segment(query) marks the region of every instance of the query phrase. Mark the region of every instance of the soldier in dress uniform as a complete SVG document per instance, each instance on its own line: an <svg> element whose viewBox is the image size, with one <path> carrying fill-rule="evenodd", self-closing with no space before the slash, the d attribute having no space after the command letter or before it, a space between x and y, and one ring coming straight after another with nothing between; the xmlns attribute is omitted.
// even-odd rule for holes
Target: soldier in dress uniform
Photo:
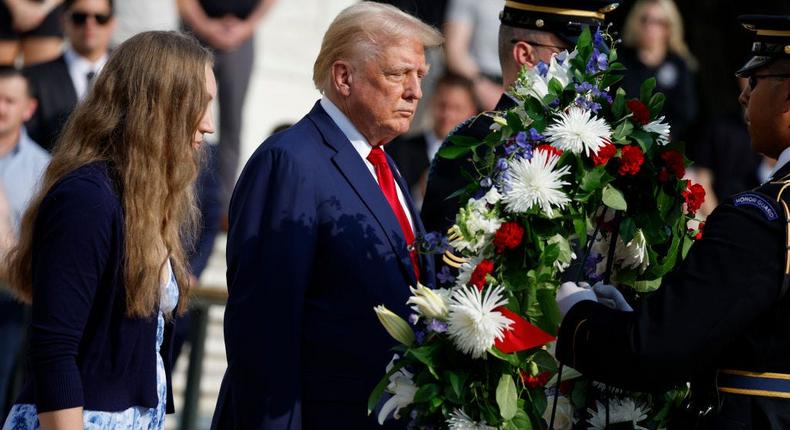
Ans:
<svg viewBox="0 0 790 430"><path fill-rule="evenodd" d="M522 66L533 67L541 61L548 64L552 56L564 50L572 50L585 25L594 28L603 24L606 13L613 11L619 4L610 0L507 0L500 16L501 21L498 45L504 88L509 89L516 80ZM460 203L459 196L449 197L468 184L475 171L470 157L450 160L437 155L434 159L430 170L425 197L421 214L427 231L437 231L443 234L453 225ZM492 120L489 112L471 118L459 127L453 134L472 137L482 140L490 131ZM495 111L503 111L516 106L516 101L505 92L495 107ZM446 140L441 147L448 145Z"/></svg>
<svg viewBox="0 0 790 430"><path fill-rule="evenodd" d="M790 31L790 16L741 16L740 22L755 34L751 60L735 74L750 80L740 97L754 150L778 160L770 181L752 191L734 195L723 202L707 220L704 237L693 245L679 269L666 277L660 290L643 300L633 311L614 293L619 309L611 309L596 301L596 295L571 283L564 284L557 293L560 310L566 312L558 336L557 357L566 364L597 380L624 388L644 391L692 380L692 394L698 388L705 392L706 386L695 386L696 375L711 375L709 387L714 386L709 416L703 424L704 428L727 429L790 429L790 296L787 292L790 268L790 233L788 229L790 194Z"/></svg>

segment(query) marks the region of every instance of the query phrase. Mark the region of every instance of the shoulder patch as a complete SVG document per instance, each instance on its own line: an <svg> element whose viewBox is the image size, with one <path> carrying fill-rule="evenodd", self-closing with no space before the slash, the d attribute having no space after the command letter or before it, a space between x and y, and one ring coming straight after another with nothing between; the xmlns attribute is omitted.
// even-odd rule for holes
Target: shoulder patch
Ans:
<svg viewBox="0 0 790 430"><path fill-rule="evenodd" d="M750 206L756 208L761 211L766 218L770 221L776 220L779 218L778 214L770 200L764 196L756 193L748 192L737 195L734 198L733 203L735 207Z"/></svg>

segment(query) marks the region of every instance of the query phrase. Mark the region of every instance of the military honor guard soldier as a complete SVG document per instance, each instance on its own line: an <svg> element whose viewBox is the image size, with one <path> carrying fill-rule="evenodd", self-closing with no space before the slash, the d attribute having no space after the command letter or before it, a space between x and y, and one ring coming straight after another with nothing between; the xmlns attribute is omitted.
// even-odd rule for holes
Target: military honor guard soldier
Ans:
<svg viewBox="0 0 790 430"><path fill-rule="evenodd" d="M790 53L790 16L741 16L739 21L756 35L751 58L736 74L750 81L738 99L743 106L754 150L778 160L770 181L752 191L735 195L726 200L708 217L703 238L692 247L680 268L664 280L662 288L629 311L622 300L618 310L597 303L595 294L572 283L563 284L558 293L560 308L567 311L561 325L557 346L557 357L566 364L597 380L623 388L643 391L658 389L692 380L692 393L712 391L709 404L697 403L700 415L708 412L705 421L699 420L693 425L703 428L724 429L790 429L790 296L787 292L790 275L790 234L788 230L790 194ZM707 386L695 383L700 375L709 375Z"/></svg>

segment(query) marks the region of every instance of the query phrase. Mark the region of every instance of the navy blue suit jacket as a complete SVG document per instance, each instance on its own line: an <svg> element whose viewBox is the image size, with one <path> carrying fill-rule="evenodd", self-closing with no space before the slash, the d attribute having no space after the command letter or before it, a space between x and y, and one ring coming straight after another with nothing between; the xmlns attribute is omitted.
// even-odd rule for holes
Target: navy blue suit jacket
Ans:
<svg viewBox="0 0 790 430"><path fill-rule="evenodd" d="M385 371L395 343L378 322L372 307L383 304L406 319L408 313L409 286L416 283L402 231L393 212L361 156L318 103L309 114L291 128L266 140L255 152L243 170L231 202L227 251L229 299L225 315L225 338L228 361L212 429L297 429L324 428L335 423L346 429L372 428L374 417L366 417L367 398ZM390 159L395 178L405 196L419 236L424 231L405 184ZM434 273L432 259L420 257L423 282L432 286Z"/></svg>

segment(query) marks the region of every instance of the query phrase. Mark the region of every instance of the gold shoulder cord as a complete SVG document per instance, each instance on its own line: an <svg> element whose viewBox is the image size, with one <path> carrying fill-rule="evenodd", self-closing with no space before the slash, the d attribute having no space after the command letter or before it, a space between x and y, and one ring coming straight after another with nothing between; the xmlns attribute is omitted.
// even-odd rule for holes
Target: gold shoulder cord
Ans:
<svg viewBox="0 0 790 430"><path fill-rule="evenodd" d="M786 249L785 274L780 292L779 299L783 298L787 292L790 285L790 209L787 203L782 197L783 193L790 187L790 175L787 175L780 180L772 182L774 184L782 184L776 198L777 202L781 203L784 212L786 227Z"/></svg>

